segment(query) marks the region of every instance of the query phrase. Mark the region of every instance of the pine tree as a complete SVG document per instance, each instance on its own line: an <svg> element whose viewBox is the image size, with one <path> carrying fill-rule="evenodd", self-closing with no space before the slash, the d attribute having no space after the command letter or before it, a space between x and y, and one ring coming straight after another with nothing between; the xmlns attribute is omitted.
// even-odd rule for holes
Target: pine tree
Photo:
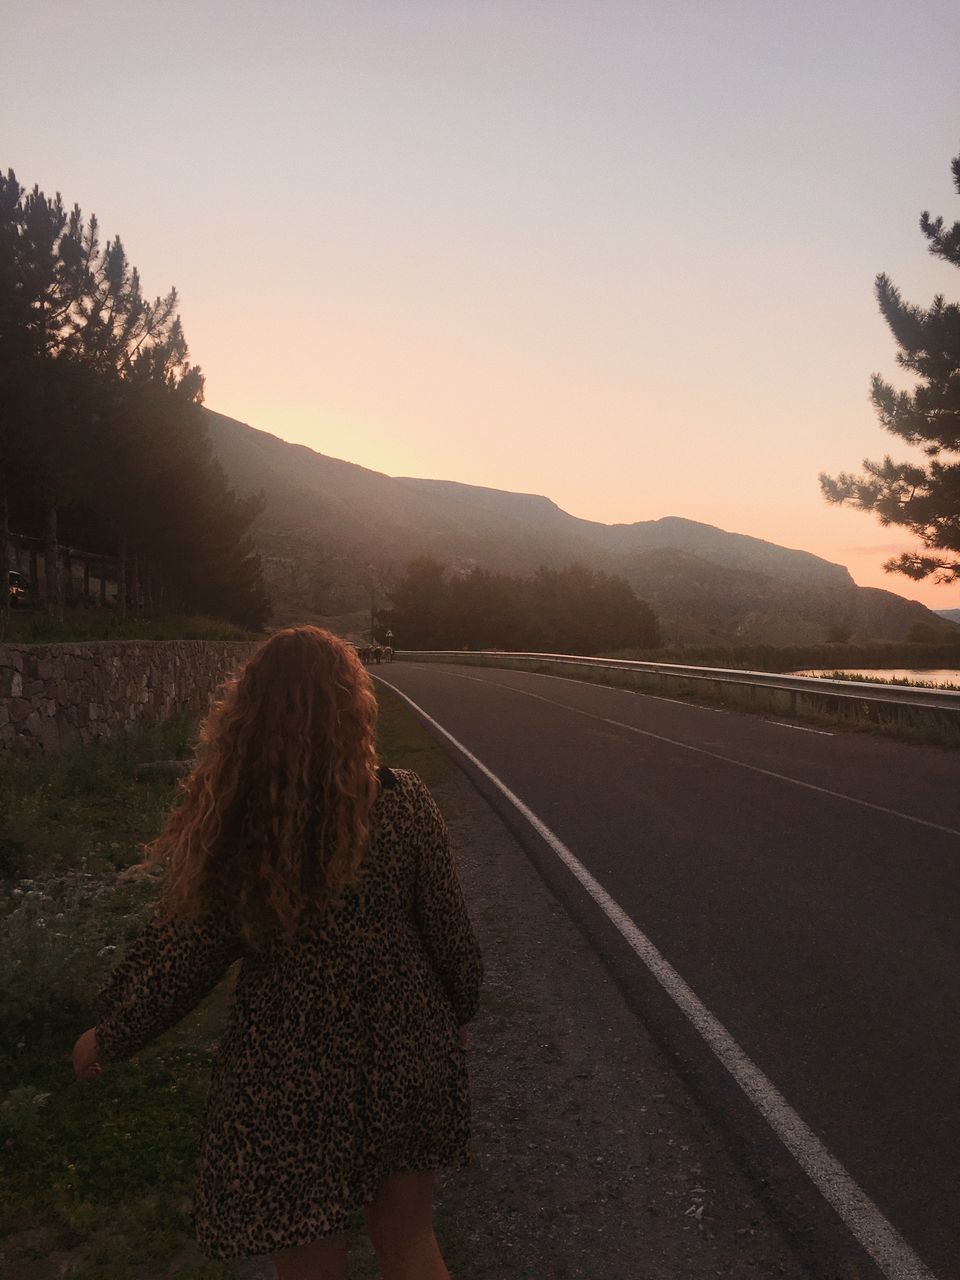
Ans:
<svg viewBox="0 0 960 1280"><path fill-rule="evenodd" d="M960 306L937 294L928 310L906 303L887 275L878 275L875 288L880 310L900 348L897 357L898 365L916 375L920 384L912 391L899 391L874 373L870 392L882 427L924 453L926 462L895 462L888 454L881 462L863 461L864 475L819 476L822 490L828 502L845 503L876 514L882 525L903 525L925 546L926 552L907 552L886 562L883 567L918 580L932 575L934 581L944 583L960 580L960 419ZM943 218L922 213L919 225L932 254L960 268L960 221L946 228ZM960 195L960 154L951 162L955 185Z"/></svg>
<svg viewBox="0 0 960 1280"><path fill-rule="evenodd" d="M61 612L58 542L81 539L84 547L117 557L119 611L124 612L130 585L134 606L181 608L261 626L270 612L249 530L262 504L259 499L238 500L213 456L201 411L203 378L199 367L190 364L175 289L149 302L118 236L102 247L96 217L84 218L78 206L68 213L59 194L49 199L37 187L27 194L11 172L0 176L0 520L10 508L24 531L43 532L47 546L47 585L51 609Z"/></svg>

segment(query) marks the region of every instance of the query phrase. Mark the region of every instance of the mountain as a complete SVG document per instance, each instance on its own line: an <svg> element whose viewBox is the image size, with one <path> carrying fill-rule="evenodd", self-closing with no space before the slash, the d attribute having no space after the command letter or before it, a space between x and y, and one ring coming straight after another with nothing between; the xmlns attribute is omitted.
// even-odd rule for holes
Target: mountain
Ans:
<svg viewBox="0 0 960 1280"><path fill-rule="evenodd" d="M960 624L960 609L945 609L935 610L936 615L956 624Z"/></svg>
<svg viewBox="0 0 960 1280"><path fill-rule="evenodd" d="M816 643L843 632L852 638L900 640L916 622L945 630L945 622L923 606L886 591L857 587L844 567L811 554L679 517L612 525L572 517L544 496L507 492L449 481L391 477L295 444L206 409L210 442L232 485L241 493L262 491L267 504L255 530L278 621L339 619L366 611L381 604L411 558L429 553L461 573L475 566L519 575L575 562L625 577L656 609L668 638L688 642Z"/></svg>

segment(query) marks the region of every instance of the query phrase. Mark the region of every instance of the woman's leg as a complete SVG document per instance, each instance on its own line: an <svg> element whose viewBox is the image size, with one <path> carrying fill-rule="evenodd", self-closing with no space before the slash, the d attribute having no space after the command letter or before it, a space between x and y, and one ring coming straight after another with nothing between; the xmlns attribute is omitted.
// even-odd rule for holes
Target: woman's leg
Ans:
<svg viewBox="0 0 960 1280"><path fill-rule="evenodd" d="M347 1280L347 1237L341 1234L336 1236L314 1241L274 1253L273 1259L277 1272L277 1280Z"/></svg>
<svg viewBox="0 0 960 1280"><path fill-rule="evenodd" d="M433 1231L432 1208L437 1179L435 1173L402 1173L388 1176L380 1185L372 1203L363 1210L368 1232L382 1269L383 1280L450 1280Z"/></svg>

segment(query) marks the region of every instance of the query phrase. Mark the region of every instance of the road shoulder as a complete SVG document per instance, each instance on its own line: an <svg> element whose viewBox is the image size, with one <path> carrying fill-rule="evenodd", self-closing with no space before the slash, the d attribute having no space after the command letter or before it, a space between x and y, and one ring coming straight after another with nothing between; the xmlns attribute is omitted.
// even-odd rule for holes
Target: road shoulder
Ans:
<svg viewBox="0 0 960 1280"><path fill-rule="evenodd" d="M474 1102L475 1160L473 1170L447 1178L438 1216L458 1256L451 1270L475 1280L606 1276L607 1280L676 1280L688 1277L801 1277L806 1273L758 1201L757 1196L657 1045L628 1007L603 964L536 873L522 848L467 778L457 769L433 787L449 825L459 868L484 951L486 980L481 1014L473 1028L470 1056Z"/></svg>

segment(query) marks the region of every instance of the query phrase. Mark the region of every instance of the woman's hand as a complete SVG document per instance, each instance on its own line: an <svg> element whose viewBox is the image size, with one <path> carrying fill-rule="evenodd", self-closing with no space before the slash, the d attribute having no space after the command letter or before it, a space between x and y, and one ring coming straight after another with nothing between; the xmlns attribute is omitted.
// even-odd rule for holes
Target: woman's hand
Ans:
<svg viewBox="0 0 960 1280"><path fill-rule="evenodd" d="M90 1028L77 1039L73 1049L73 1065L77 1078L83 1080L92 1080L98 1078L101 1073L95 1034L95 1028Z"/></svg>

